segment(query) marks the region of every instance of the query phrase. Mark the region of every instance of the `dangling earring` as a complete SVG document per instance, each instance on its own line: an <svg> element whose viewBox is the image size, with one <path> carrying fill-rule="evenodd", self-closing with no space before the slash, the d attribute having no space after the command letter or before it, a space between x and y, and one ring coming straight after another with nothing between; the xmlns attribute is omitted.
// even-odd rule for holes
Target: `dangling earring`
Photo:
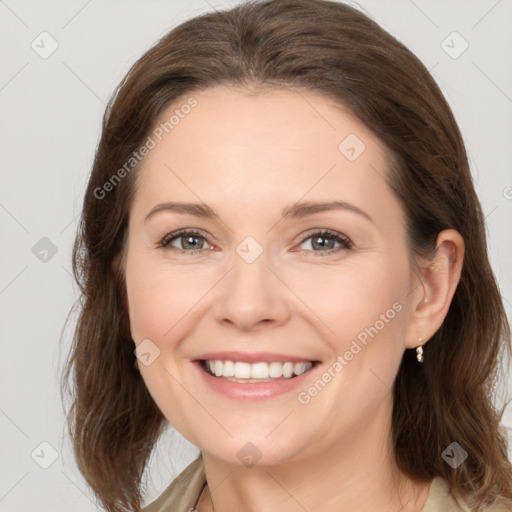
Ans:
<svg viewBox="0 0 512 512"><path fill-rule="evenodd" d="M421 345L422 339L421 337L417 339L420 344L416 349L417 357L418 362L423 363L424 361L422 343Z"/></svg>

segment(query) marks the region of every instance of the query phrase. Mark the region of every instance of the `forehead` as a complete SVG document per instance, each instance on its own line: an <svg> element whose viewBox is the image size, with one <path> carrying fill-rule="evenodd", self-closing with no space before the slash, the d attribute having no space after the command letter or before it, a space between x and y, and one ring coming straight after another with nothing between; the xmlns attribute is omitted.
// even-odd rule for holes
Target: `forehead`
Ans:
<svg viewBox="0 0 512 512"><path fill-rule="evenodd" d="M369 129L347 110L329 98L311 91L279 89L256 92L246 89L223 86L216 86L179 99L161 115L150 135L156 144L143 161L138 182L134 208L147 211L159 201L178 200L201 200L208 204L228 207L236 202L245 204L246 211L261 212L261 207L276 203L276 209L283 204L303 198L310 200L347 200L369 209L397 208L397 203L384 179L387 171L386 151ZM195 103L193 107L183 107Z"/></svg>

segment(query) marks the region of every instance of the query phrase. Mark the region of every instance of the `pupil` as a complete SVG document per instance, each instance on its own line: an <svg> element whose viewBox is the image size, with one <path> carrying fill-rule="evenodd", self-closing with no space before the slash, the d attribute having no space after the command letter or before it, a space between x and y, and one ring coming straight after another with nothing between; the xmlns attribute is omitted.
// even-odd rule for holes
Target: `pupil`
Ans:
<svg viewBox="0 0 512 512"><path fill-rule="evenodd" d="M185 247L186 248L197 248L198 244L197 242L195 243L190 241L196 240L200 237L194 236L190 236L188 237L184 237L182 238L186 240ZM202 244L199 244L199 248L202 248Z"/></svg>
<svg viewBox="0 0 512 512"><path fill-rule="evenodd" d="M327 237L317 237L314 241L313 246L315 246L315 244L319 244L320 247L327 248L332 248L332 246L327 247L330 241L331 245L335 241L331 239L327 239ZM327 243L322 243L319 241L326 241L324 240L328 240Z"/></svg>

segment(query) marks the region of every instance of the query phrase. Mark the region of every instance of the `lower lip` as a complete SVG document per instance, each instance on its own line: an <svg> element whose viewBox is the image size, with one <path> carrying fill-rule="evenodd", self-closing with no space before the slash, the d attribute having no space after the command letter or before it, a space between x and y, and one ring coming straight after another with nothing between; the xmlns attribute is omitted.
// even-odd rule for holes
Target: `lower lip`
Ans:
<svg viewBox="0 0 512 512"><path fill-rule="evenodd" d="M301 375L291 378L282 378L271 382L251 383L242 383L232 382L224 378L218 378L211 375L204 370L201 362L195 360L194 365L196 367L205 383L213 390L231 399L248 400L262 400L271 398L297 389L304 385L305 381L315 369L316 365Z"/></svg>

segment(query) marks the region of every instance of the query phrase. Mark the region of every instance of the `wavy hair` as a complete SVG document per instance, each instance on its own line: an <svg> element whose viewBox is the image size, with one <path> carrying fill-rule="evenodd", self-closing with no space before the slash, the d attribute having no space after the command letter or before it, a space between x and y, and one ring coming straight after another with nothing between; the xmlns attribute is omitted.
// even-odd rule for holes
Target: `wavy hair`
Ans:
<svg viewBox="0 0 512 512"><path fill-rule="evenodd" d="M73 274L79 286L78 316L73 339L61 378L61 392L73 398L66 417L78 469L107 511L141 510L144 471L157 440L168 425L134 366L135 357L124 300L124 274L119 262L125 246L128 216L136 187L137 165L105 193L98 192L144 143L164 109L197 91L222 83L259 89L297 87L323 94L352 112L382 142L391 163L386 179L406 213L409 254L412 263L434 254L438 232L451 228L457 230L465 241L465 257L460 281L443 324L425 346L425 362L418 367L412 350L406 350L395 381L392 431L395 456L399 469L416 479L427 481L439 475L477 507L512 498L512 468L507 456L507 441L500 423L503 413L495 404L500 362L511 359L510 327L487 252L484 218L473 184L464 142L450 107L426 67L405 46L362 12L345 4L327 0L267 0L246 2L229 10L208 13L186 21L167 33L133 65L107 104L73 250ZM470 455L455 471L442 459L442 452L456 440Z"/></svg>

